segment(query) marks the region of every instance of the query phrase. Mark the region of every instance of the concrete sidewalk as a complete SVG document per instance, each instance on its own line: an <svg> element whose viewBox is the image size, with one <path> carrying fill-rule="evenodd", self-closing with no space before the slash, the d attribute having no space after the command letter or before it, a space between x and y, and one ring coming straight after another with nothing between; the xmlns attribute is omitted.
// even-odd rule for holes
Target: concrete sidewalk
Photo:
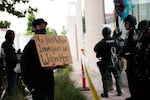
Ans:
<svg viewBox="0 0 150 100"><path fill-rule="evenodd" d="M126 75L124 71L123 71L122 75L123 85L122 89L123 95L121 96L117 96L117 94L116 90L110 91L109 94L109 98L104 98L100 97L101 100L126 100L124 99L130 96L128 89L127 82L127 80ZM103 91L102 85L100 72L99 71L97 67L97 66L93 68L87 67L88 72L90 76L92 82L94 86L96 91L97 91L98 95L100 96L100 95ZM78 89L79 88L81 87L82 89L82 74L80 62L74 61L73 67L73 71L71 72L70 77L75 83L75 85ZM90 90L86 91L81 91L87 98L87 100L93 100L93 98L92 94ZM87 80L86 78L86 86L89 87ZM115 89L115 85L114 83L114 87Z"/></svg>

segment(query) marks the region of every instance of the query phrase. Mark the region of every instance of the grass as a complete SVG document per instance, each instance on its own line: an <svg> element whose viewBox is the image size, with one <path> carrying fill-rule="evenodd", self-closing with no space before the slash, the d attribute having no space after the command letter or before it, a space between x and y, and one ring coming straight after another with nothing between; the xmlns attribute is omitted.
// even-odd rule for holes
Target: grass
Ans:
<svg viewBox="0 0 150 100"><path fill-rule="evenodd" d="M15 95L11 96L6 96L6 100L28 100L24 98L23 93L23 86L22 85L18 85L16 91L15 90Z"/></svg>
<svg viewBox="0 0 150 100"><path fill-rule="evenodd" d="M86 97L81 93L79 89L78 89L74 86L74 82L69 78L69 74L72 69L71 66L66 67L68 68L62 69L57 69L55 72L55 100L86 100ZM24 98L23 95L23 88L20 84L17 88L16 94L14 96L8 97L8 95L6 100L28 100Z"/></svg>

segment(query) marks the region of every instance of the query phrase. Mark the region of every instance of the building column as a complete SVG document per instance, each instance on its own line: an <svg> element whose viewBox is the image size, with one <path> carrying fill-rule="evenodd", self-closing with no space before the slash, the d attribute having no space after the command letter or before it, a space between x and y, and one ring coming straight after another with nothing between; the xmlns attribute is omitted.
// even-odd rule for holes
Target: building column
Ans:
<svg viewBox="0 0 150 100"><path fill-rule="evenodd" d="M86 37L87 35L86 40L87 41L86 48L86 52L88 60L88 65L92 67L95 66L96 66L97 59L95 55L95 52L93 50L94 47L97 42L101 39L102 39L101 31L103 27L104 23L104 10L103 6L104 6L103 0L85 0L85 12L86 28L86 35L87 33Z"/></svg>

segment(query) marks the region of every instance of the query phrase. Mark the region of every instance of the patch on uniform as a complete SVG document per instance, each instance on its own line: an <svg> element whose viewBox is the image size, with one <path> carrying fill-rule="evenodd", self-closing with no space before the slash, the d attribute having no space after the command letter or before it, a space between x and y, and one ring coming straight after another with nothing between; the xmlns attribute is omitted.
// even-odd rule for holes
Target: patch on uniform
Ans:
<svg viewBox="0 0 150 100"><path fill-rule="evenodd" d="M116 41L114 40L106 40L106 43L114 43Z"/></svg>

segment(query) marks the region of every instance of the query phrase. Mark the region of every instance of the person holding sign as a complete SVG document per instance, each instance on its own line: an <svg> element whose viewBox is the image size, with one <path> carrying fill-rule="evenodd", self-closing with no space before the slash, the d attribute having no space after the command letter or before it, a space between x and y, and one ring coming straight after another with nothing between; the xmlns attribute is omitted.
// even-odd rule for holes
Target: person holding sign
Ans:
<svg viewBox="0 0 150 100"><path fill-rule="evenodd" d="M53 73L53 69L58 68L64 68L68 65L67 64L61 65L55 65L47 67L43 67L41 63L40 58L38 54L38 50L37 50L35 38L30 38L32 39L28 42L23 51L21 59L21 70L23 78L24 83L25 83L30 91L31 91L33 100L54 100L54 86L55 82ZM45 19L40 18L39 19L35 19L32 23L32 29L34 33L35 31L35 35L39 34L40 35L45 34L46 36L46 30L47 22L43 20Z"/></svg>

